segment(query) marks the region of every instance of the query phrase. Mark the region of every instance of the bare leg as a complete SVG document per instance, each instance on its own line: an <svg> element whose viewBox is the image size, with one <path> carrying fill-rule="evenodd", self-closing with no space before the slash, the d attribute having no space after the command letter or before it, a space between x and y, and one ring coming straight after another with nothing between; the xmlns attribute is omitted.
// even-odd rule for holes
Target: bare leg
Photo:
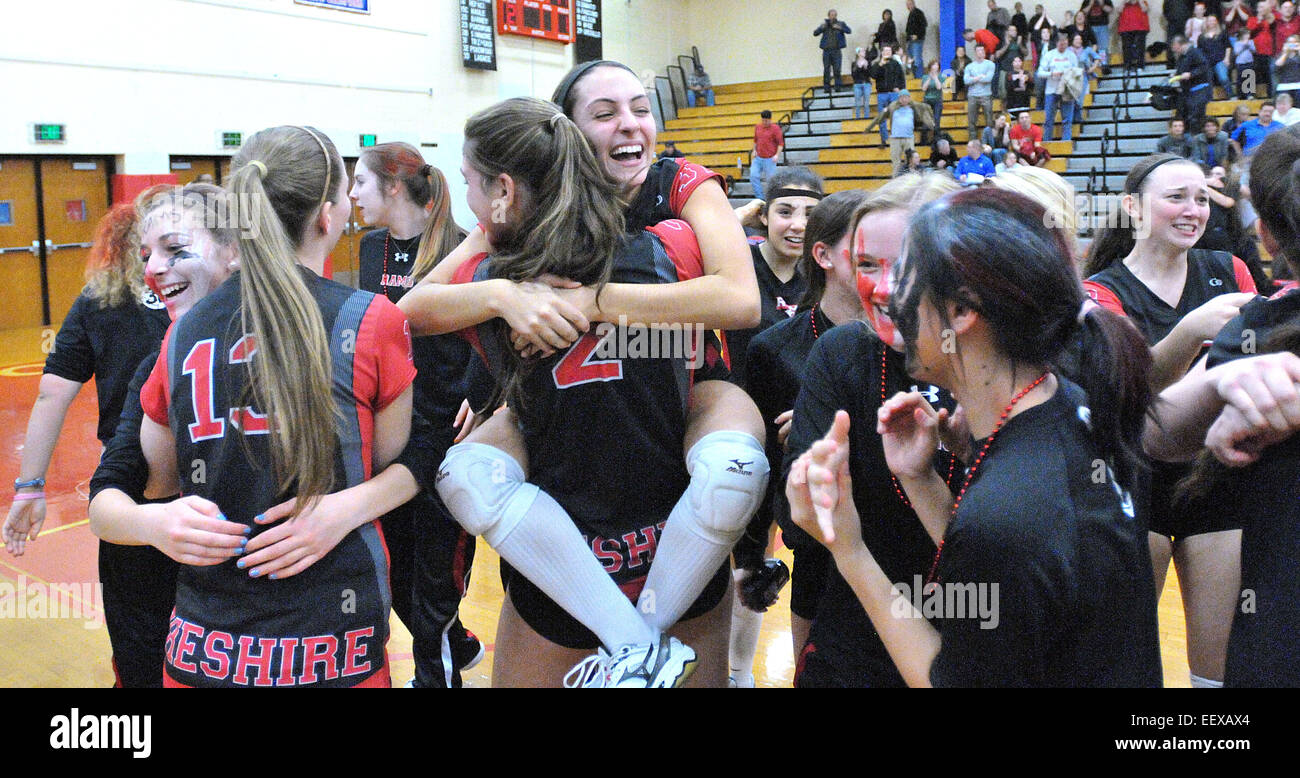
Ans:
<svg viewBox="0 0 1300 778"><path fill-rule="evenodd" d="M1148 532L1148 544L1152 562L1156 597L1158 602L1162 595L1172 555L1172 543L1169 537L1152 532Z"/></svg>
<svg viewBox="0 0 1300 778"><path fill-rule="evenodd" d="M1223 681L1227 642L1240 594L1240 529L1194 535L1180 540L1172 551L1179 576L1185 611L1189 669L1192 674L1208 680Z"/></svg>

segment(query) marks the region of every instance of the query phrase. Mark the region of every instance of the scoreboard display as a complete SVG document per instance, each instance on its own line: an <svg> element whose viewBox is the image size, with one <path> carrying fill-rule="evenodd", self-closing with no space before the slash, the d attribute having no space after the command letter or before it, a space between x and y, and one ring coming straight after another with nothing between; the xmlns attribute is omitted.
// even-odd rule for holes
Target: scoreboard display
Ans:
<svg viewBox="0 0 1300 778"><path fill-rule="evenodd" d="M497 29L500 34L508 34L553 40L567 44L573 42L572 0L554 0L550 2L539 0L498 0Z"/></svg>

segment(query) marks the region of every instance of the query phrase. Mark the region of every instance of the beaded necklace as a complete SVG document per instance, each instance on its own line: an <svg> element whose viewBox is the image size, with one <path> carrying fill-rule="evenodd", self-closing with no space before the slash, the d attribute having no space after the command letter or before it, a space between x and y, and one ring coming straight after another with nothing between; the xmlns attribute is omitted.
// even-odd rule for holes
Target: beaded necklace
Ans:
<svg viewBox="0 0 1300 778"><path fill-rule="evenodd" d="M399 241L391 238L391 232L385 235L385 243L383 259L383 274L381 277L381 286L383 286L386 292L390 285L384 282L390 278L388 271L388 264L390 253L389 248L390 242L397 245L398 251L394 253L393 261L398 261L398 255L403 258L399 261L410 262L410 250L413 245L418 245L420 235L406 241L407 244L404 251Z"/></svg>
<svg viewBox="0 0 1300 778"><path fill-rule="evenodd" d="M949 519L954 519L964 496L981 464L999 432L1006 422L1015 405L1030 391L1042 383L1050 375L1050 371L1045 371L1042 375L1016 394L1004 410L990 435L968 471L964 482L954 503ZM936 582L937 571L944 546L944 541L940 539L926 583L931 584Z"/></svg>

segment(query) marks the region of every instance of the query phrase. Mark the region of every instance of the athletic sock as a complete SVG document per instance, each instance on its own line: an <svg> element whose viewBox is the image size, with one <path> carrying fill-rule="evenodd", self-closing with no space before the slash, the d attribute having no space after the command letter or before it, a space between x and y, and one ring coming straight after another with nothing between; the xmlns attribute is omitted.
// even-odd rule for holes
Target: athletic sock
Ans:
<svg viewBox="0 0 1300 778"><path fill-rule="evenodd" d="M729 646L730 666L730 675L739 687L746 688L745 679L749 679L749 686L753 686L753 666L757 650L763 614L749 609L741 603L738 588L733 591L730 641Z"/></svg>
<svg viewBox="0 0 1300 778"><path fill-rule="evenodd" d="M638 601L638 609L649 624L657 630L665 630L674 624L696 599L730 554L764 495L769 467L762 446L754 437L741 432L724 430L711 433L701 438L688 453L686 461L691 483L668 517L644 588Z"/></svg>
<svg viewBox="0 0 1300 778"><path fill-rule="evenodd" d="M1223 688L1223 681L1218 681L1202 677L1195 674L1189 673L1191 686L1193 688Z"/></svg>

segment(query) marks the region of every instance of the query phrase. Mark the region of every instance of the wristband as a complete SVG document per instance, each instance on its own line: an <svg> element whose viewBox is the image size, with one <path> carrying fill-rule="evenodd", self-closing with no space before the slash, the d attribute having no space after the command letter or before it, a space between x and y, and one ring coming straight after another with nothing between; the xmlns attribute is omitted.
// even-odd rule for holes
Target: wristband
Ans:
<svg viewBox="0 0 1300 778"><path fill-rule="evenodd" d="M24 493L16 494L13 499L14 502L41 499L45 499L46 495L42 490L42 492Z"/></svg>
<svg viewBox="0 0 1300 778"><path fill-rule="evenodd" d="M23 481L19 479L15 479L14 484L15 491L25 488L34 487L44 487L46 483L45 478L40 477L29 480Z"/></svg>

